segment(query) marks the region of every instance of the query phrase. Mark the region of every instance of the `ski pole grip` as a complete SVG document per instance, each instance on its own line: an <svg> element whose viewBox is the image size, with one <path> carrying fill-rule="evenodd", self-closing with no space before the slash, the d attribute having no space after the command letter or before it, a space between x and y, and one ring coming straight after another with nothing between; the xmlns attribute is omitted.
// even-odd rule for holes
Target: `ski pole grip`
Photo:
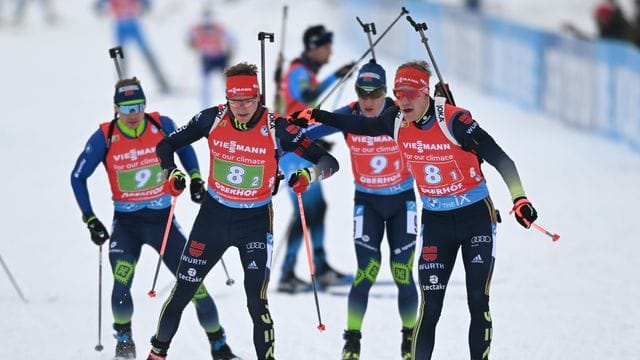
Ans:
<svg viewBox="0 0 640 360"><path fill-rule="evenodd" d="M262 41L268 38L269 42L274 42L274 33L259 32L258 35L258 40L261 41Z"/></svg>
<svg viewBox="0 0 640 360"><path fill-rule="evenodd" d="M109 49L109 54L112 59L116 59L119 56L122 60L123 58L123 51L121 46L119 46Z"/></svg>

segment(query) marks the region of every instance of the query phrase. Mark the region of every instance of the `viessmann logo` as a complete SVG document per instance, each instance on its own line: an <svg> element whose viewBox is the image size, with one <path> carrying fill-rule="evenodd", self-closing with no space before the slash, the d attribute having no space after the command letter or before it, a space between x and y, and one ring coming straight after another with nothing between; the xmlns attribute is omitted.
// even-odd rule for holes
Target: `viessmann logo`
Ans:
<svg viewBox="0 0 640 360"><path fill-rule="evenodd" d="M116 161L126 160L130 160L134 161L138 159L138 157L151 154L155 154L155 145L154 147L150 147L143 149L132 149L126 153L114 154L112 158Z"/></svg>

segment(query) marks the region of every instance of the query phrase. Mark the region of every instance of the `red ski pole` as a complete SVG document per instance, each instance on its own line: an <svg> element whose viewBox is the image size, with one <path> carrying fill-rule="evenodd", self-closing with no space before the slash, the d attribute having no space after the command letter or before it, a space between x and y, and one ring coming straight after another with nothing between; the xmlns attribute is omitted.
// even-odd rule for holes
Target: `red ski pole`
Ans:
<svg viewBox="0 0 640 360"><path fill-rule="evenodd" d="M531 227L537 230L550 237L554 242L559 240L560 236L559 234L550 232L543 227L535 223L529 223L529 222L525 220L526 223ZM514 210L513 208L509 213L509 215L513 214Z"/></svg>
<svg viewBox="0 0 640 360"><path fill-rule="evenodd" d="M561 236L555 233L551 233L541 226L534 223L531 223L531 227L532 227L550 237L554 242L559 240L560 237Z"/></svg>
<svg viewBox="0 0 640 360"><path fill-rule="evenodd" d="M148 293L148 296L152 298L156 296L155 288L159 272L160 265L166 248L166 245L173 218L177 197L178 196L173 196L167 223L166 225L162 243L157 264L153 281L152 288Z"/></svg>
<svg viewBox="0 0 640 360"><path fill-rule="evenodd" d="M316 282L315 273L312 256L309 237L309 233L307 228L305 215L304 212L303 202L301 193L297 193L297 197L303 232L309 268L311 277L315 303L316 307L319 324L316 328L320 331L325 331L325 326L322 322L318 299Z"/></svg>

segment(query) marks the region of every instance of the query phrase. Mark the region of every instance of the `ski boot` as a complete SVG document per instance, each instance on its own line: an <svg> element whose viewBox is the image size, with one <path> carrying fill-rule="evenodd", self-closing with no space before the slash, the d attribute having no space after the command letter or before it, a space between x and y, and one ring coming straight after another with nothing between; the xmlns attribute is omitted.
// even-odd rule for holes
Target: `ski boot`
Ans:
<svg viewBox="0 0 640 360"><path fill-rule="evenodd" d="M278 284L277 291L286 293L293 294L310 291L312 288L310 284L296 277L294 272L288 272L283 274Z"/></svg>
<svg viewBox="0 0 640 360"><path fill-rule="evenodd" d="M327 264L325 264L316 274L316 278L321 287L325 288L329 286L350 285L353 281L353 277L342 273L337 271Z"/></svg>
<svg viewBox="0 0 640 360"><path fill-rule="evenodd" d="M414 329L410 328L403 327L401 331L402 333L402 337L401 350L402 360L412 360L412 348L413 336L412 334Z"/></svg>
<svg viewBox="0 0 640 360"><path fill-rule="evenodd" d="M132 337L131 327L131 323L127 324L114 324L114 330L116 330L116 334L113 336L116 338L117 342L115 350L115 356L114 360L119 360L136 359L136 351L135 344Z"/></svg>
<svg viewBox="0 0 640 360"><path fill-rule="evenodd" d="M361 332L358 330L345 330L343 337L345 344L343 348L342 355L342 360L359 360Z"/></svg>
<svg viewBox="0 0 640 360"><path fill-rule="evenodd" d="M229 346L226 342L226 338L223 327L219 330L213 333L208 333L207 335L211 344L211 351L213 360L234 360L239 359L232 351Z"/></svg>

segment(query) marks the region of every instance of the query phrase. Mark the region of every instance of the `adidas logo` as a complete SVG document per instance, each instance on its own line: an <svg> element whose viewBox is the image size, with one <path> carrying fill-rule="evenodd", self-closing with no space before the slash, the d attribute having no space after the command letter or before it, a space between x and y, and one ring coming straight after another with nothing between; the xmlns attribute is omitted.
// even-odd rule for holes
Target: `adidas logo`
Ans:
<svg viewBox="0 0 640 360"><path fill-rule="evenodd" d="M255 261L253 261L248 265L248 269L258 270L256 269L258 269L258 267Z"/></svg>
<svg viewBox="0 0 640 360"><path fill-rule="evenodd" d="M473 258L471 262L474 263L480 264L484 263L483 260L479 254L477 255Z"/></svg>

